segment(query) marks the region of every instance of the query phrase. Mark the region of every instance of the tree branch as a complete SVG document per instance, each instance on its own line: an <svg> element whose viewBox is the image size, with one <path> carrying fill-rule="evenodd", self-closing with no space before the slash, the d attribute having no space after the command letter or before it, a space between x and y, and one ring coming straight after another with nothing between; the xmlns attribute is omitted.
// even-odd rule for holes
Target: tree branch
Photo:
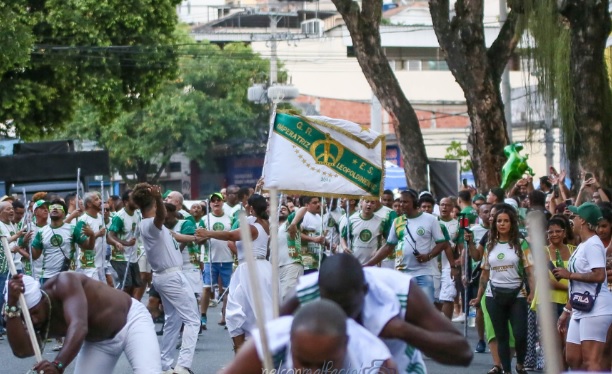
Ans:
<svg viewBox="0 0 612 374"><path fill-rule="evenodd" d="M490 65L493 70L493 75L496 80L500 78L507 63L520 40L521 33L517 33L517 26L520 15L515 11L511 9L496 39L488 50L487 55Z"/></svg>
<svg viewBox="0 0 612 374"><path fill-rule="evenodd" d="M451 33L449 17L449 0L430 0L429 3L430 13L432 18L432 22L437 35L440 46L446 51L448 45L452 44L453 37Z"/></svg>

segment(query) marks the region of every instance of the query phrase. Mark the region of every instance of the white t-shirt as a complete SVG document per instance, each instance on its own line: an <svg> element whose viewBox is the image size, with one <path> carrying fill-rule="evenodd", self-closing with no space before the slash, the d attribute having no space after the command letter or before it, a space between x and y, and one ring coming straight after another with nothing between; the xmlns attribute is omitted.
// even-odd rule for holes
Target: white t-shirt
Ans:
<svg viewBox="0 0 612 374"><path fill-rule="evenodd" d="M306 246L302 246L302 259L305 270L312 269L318 269L319 263L319 254L323 249L319 243L308 242ZM317 237L321 235L322 229L322 220L320 215L306 212L301 223L301 230L303 234L313 237Z"/></svg>
<svg viewBox="0 0 612 374"><path fill-rule="evenodd" d="M138 224L142 218L140 212L141 211L134 211L132 215L131 215L123 208L113 216L109 230L115 232L117 236L120 240L127 241L139 237ZM124 246L124 251L122 252L117 251L113 245L111 248L111 260L116 261L125 261L129 258L131 263L135 263L138 259L137 248L137 242L131 247Z"/></svg>
<svg viewBox="0 0 612 374"><path fill-rule="evenodd" d="M39 229L35 236L32 247L42 251L44 258L40 278L49 278L59 273L66 258L70 259L73 255L73 245L85 242L88 238L82 233L83 221L75 225L63 223L61 227L52 228L49 224ZM77 266L80 267L79 263L85 262L87 264L82 268L95 268L95 252L92 250L80 251L80 255L77 261Z"/></svg>
<svg viewBox="0 0 612 374"><path fill-rule="evenodd" d="M359 260L361 264L365 264L372 256L375 251L380 247L380 240L383 230L384 218L374 214L370 219L364 219L359 211L349 217L349 224L342 227L342 237L346 239L350 228L350 248L354 256Z"/></svg>
<svg viewBox="0 0 612 374"><path fill-rule="evenodd" d="M363 373L361 372L373 373L378 371L374 369L368 371L367 369L380 367L383 362L391 358L391 354L382 341L351 319L347 319L346 326L348 338L345 360L340 371L348 373L355 372ZM269 349L274 361L273 366L279 373L284 372L289 373L293 372L294 367L292 359L291 342L291 327L294 317L292 316L284 316L266 323L266 331ZM255 343L259 358L263 361L263 353L259 331L254 329L252 336Z"/></svg>
<svg viewBox="0 0 612 374"><path fill-rule="evenodd" d="M568 267L571 272L584 273L590 273L594 268L606 268L606 250L601 240L597 234L593 236L579 245L570 257ZM572 319L580 319L586 317L592 317L612 314L612 295L607 286L607 281L605 278L592 310L588 313L576 310L572 311ZM569 293L576 292L581 293L588 292L594 297L596 293L597 284L577 281L570 281Z"/></svg>
<svg viewBox="0 0 612 374"><path fill-rule="evenodd" d="M105 227L101 213L96 215L98 216L93 217L88 214L83 214L78 220L84 222L96 233ZM105 254L104 241L103 237L99 237L95 239L94 252L95 250L95 267L98 268L104 267L105 261Z"/></svg>
<svg viewBox="0 0 612 374"><path fill-rule="evenodd" d="M476 247L477 247L479 243L484 236L489 230L489 229L485 227L481 224L477 224L470 227L470 229L473 234L473 242L474 242Z"/></svg>
<svg viewBox="0 0 612 374"><path fill-rule="evenodd" d="M234 216L237 211L242 209L242 205L239 203L233 206L228 205L227 202L224 202L223 204L223 208L224 214L230 217L234 217Z"/></svg>
<svg viewBox="0 0 612 374"><path fill-rule="evenodd" d="M283 266L292 264L296 263L301 265L301 241L299 238L299 230L297 234L298 240L291 240L291 249L290 246L289 234L287 230L289 220L287 220L279 226L278 235L278 240L279 266Z"/></svg>
<svg viewBox="0 0 612 374"><path fill-rule="evenodd" d="M7 224L0 221L0 233L1 233L7 236L7 239L12 236L18 231L14 224L10 222ZM13 259L15 266L17 270L23 270L22 260L21 262L22 256L18 253L13 253ZM15 247L18 247L17 241L13 241L15 242L9 243L9 247L11 250ZM0 246L1 248L1 243Z"/></svg>
<svg viewBox="0 0 612 374"><path fill-rule="evenodd" d="M452 248L455 248L459 230L459 223L457 219L452 219L448 221L444 221L443 219L439 218L439 223L443 225L448 232L450 239L450 244ZM441 257L442 270L450 271L451 266L449 261L446 255L446 252L442 252Z"/></svg>
<svg viewBox="0 0 612 374"><path fill-rule="evenodd" d="M325 225L326 235L326 240L331 243L337 245L339 244L339 224L344 214L341 208L337 207L337 208L333 210L329 210L325 213L323 217L323 221Z"/></svg>
<svg viewBox="0 0 612 374"><path fill-rule="evenodd" d="M207 243L203 245L206 251L205 257L207 258L209 247L209 245L212 252L212 263L233 262L233 256L227 241L215 239L209 239ZM201 219L200 225L208 230L217 231L230 231L232 226L232 216L230 216L225 213L221 216L217 216L211 213ZM208 229L209 219L211 228Z"/></svg>
<svg viewBox="0 0 612 374"><path fill-rule="evenodd" d="M177 242L172 237L169 230L164 225L160 230L154 223L154 218L143 218L139 225L141 237L148 260L154 272L160 272L172 267L177 267L181 268L182 264L182 256Z"/></svg>
<svg viewBox="0 0 612 374"><path fill-rule="evenodd" d="M435 245L445 241L440 225L436 217L427 213L421 213L413 218L407 218L407 223L403 229L403 246L396 246L396 268L408 272L413 276L428 275L434 275L438 274L437 265L437 261L433 260L421 263L420 264L413 253L416 248L421 255L430 253ZM395 220L387 240L389 244L397 245L399 241L395 227Z"/></svg>
<svg viewBox="0 0 612 374"><path fill-rule="evenodd" d="M516 288L523 284L522 290L518 296L521 297L526 297L526 286L527 280L525 272L521 267L525 268L533 265L533 260L527 240L521 239L521 249L523 252L523 264L520 264L519 259L514 249L507 242L498 242L489 253L486 248L483 257L482 268L490 270L489 283L496 287L511 289ZM491 297L492 293L489 286L487 287L486 296Z"/></svg>

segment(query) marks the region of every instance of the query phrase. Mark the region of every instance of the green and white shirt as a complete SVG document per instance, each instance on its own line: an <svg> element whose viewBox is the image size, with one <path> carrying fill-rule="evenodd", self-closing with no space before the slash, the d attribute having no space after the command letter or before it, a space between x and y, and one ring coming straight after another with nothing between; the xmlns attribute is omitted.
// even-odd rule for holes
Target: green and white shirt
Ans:
<svg viewBox="0 0 612 374"><path fill-rule="evenodd" d="M142 218L139 210L135 211L130 215L124 208L116 213L112 220L109 230L115 233L120 240L127 241L140 236L138 230L138 225ZM130 257L130 262L134 263L137 262L138 257L137 244L130 247L124 246L124 251L122 252L118 251L115 246L111 246L111 261L119 261L126 262Z"/></svg>
<svg viewBox="0 0 612 374"><path fill-rule="evenodd" d="M365 219L359 211L349 217L348 224L343 226L341 234L343 239L348 240L348 233L350 230L350 249L355 257L359 260L361 264L365 264L379 247L384 228L384 219L374 214L371 218Z"/></svg>
<svg viewBox="0 0 612 374"><path fill-rule="evenodd" d="M105 225L101 214L97 214L95 218L86 213L79 217L79 222L84 222L96 233L101 230L105 228ZM94 252L95 250L95 267L100 268L104 267L105 261L106 250L104 247L104 243L105 241L103 237L99 237L95 239ZM84 268L81 266L79 266L79 262L77 262L77 268Z"/></svg>
<svg viewBox="0 0 612 374"><path fill-rule="evenodd" d="M43 227L37 232L32 244L32 247L43 252L44 258L42 267L41 278L50 278L60 272L65 259L72 259L74 255L74 245L80 245L89 239L82 231L84 224L82 220L75 225L64 223L58 227L51 227L51 225L47 225ZM84 268L95 268L95 250L81 250L79 258L77 260L77 266Z"/></svg>
<svg viewBox="0 0 612 374"><path fill-rule="evenodd" d="M215 239L208 239L204 246L203 262L206 263L210 261L216 263L233 262L233 254L229 248L227 241ZM200 227L213 231L228 231L232 230L233 220L228 214L224 213L219 217L212 213L209 213L200 220ZM209 251L213 252L209 260ZM211 228L210 229L206 226L210 223Z"/></svg>

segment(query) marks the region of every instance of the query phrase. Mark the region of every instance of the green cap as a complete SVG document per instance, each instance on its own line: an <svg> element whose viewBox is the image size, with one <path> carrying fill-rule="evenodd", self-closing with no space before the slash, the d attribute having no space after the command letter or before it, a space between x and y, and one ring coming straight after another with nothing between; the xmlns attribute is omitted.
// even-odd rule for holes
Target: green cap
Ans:
<svg viewBox="0 0 612 374"><path fill-rule="evenodd" d="M583 219L588 223L592 225L597 225L600 220L603 219L601 210L596 204L589 202L584 203L578 207L572 205L568 207L571 212L578 215L579 217Z"/></svg>
<svg viewBox="0 0 612 374"><path fill-rule="evenodd" d="M486 202L486 197L484 195L480 194L476 194L473 198L472 201L473 203L479 200L485 200Z"/></svg>
<svg viewBox="0 0 612 374"><path fill-rule="evenodd" d="M222 202L224 199L223 195L219 192L215 192L211 194L209 198L211 200L215 197L220 199Z"/></svg>
<svg viewBox="0 0 612 374"><path fill-rule="evenodd" d="M166 199L171 192L174 192L171 190L167 190L167 192L166 190L162 196L163 199Z"/></svg>
<svg viewBox="0 0 612 374"><path fill-rule="evenodd" d="M34 210L42 206L46 206L48 207L50 203L47 201L40 199L34 203Z"/></svg>

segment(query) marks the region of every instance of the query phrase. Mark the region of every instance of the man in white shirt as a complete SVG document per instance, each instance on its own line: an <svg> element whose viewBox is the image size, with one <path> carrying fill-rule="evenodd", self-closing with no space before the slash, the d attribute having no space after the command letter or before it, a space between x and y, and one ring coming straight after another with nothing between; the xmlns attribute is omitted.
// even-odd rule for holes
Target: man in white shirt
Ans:
<svg viewBox="0 0 612 374"><path fill-rule="evenodd" d="M95 271L87 265L77 263L77 265L83 265L79 267L80 271L89 277L104 282L106 281L105 274L105 258L106 250L104 247L104 239L106 235L106 225L105 225L101 214L102 210L102 201L99 194L96 192L89 192L84 195L83 201L85 208L85 212L78 220L85 222L94 232L95 238L95 244L94 248L95 256L94 261ZM81 257L80 255L76 257Z"/></svg>
<svg viewBox="0 0 612 374"><path fill-rule="evenodd" d="M226 194L225 201L223 205L223 209L225 213L230 217L234 217L235 212L242 208L241 202L238 197L238 193L240 189L237 185L231 185L226 188Z"/></svg>
<svg viewBox="0 0 612 374"><path fill-rule="evenodd" d="M12 222L14 218L14 210L12 202L8 200L0 202L0 233L7 236L7 241L8 239L10 249L13 254L13 260L16 268L19 272L23 272L23 268L21 260L22 255L27 255L18 247L17 241L23 234L25 230L18 230ZM0 285L1 289L4 285Z"/></svg>
<svg viewBox="0 0 612 374"><path fill-rule="evenodd" d="M182 219L193 221L194 225L197 224L194 219L189 212L184 209L183 208L184 197L180 192L176 191L169 191L164 201L173 205L176 207L178 213L182 215Z"/></svg>
<svg viewBox="0 0 612 374"><path fill-rule="evenodd" d="M280 373L336 372L341 373L378 373L397 372L397 368L388 349L382 341L347 316L337 304L328 300L319 300L305 305L298 310L295 317L289 316L270 321L266 324L266 333L268 340L268 348L273 360L273 368ZM255 330L253 336L238 353L236 357L224 371L225 374L258 374L263 372L263 351L260 338L260 331Z"/></svg>
<svg viewBox="0 0 612 374"><path fill-rule="evenodd" d="M326 243L325 237L322 230L321 207L319 197L303 196L302 201L303 206L305 206L307 210L301 223L300 221L301 229L302 251L302 262L304 266L304 275L318 270L323 248Z"/></svg>
<svg viewBox="0 0 612 374"><path fill-rule="evenodd" d="M168 229L163 225L166 217L166 211L159 187L142 183L137 185L132 193L132 199L140 209L143 217L139 225L141 236L148 259L153 271L153 283L163 302L166 319L161 347L162 361L162 369L164 374L180 374L193 373L190 369L195 351L195 346L200 326L196 302L190 285L182 271L182 258L178 243L173 239ZM182 322L184 326L180 351L176 367L172 369L175 346ZM181 318L174 318L177 314Z"/></svg>
<svg viewBox="0 0 612 374"><path fill-rule="evenodd" d="M348 220L348 224L345 223L341 228L341 245L344 252L353 254L362 264L367 262L375 251L379 248L380 244L379 240L383 232L383 225L385 221L381 216L374 214L374 207L377 202L370 200L362 200L360 205L362 209L350 216Z"/></svg>

